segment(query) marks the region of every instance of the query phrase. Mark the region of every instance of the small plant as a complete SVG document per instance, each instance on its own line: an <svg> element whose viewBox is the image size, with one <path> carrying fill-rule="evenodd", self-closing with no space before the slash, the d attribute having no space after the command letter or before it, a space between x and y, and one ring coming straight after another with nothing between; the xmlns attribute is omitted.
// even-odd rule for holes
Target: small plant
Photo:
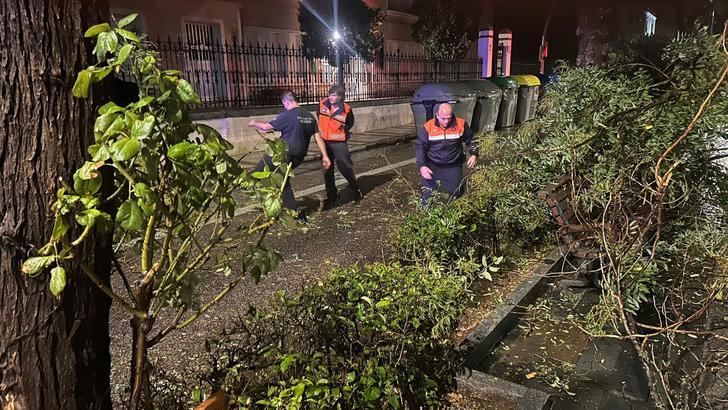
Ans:
<svg viewBox="0 0 728 410"><path fill-rule="evenodd" d="M73 180L58 191L53 208L55 219L51 239L23 264L22 271L29 275L38 275L50 269L50 291L60 298L67 281L77 279L67 275L65 265L76 259L77 249L92 238L97 231L115 235L115 265L123 287L117 291L101 281L90 266L80 261L81 271L132 317L131 408L136 409L144 402L150 405L148 351L169 333L187 326L212 307L249 275L257 280L276 266L280 257L265 245L263 238L279 218L292 225L294 217L282 210L280 192L285 180L291 176L290 167L249 173L225 152L232 147L211 127L190 122L186 106L201 102L191 85L174 70L161 70L158 55L135 34L125 29L137 15L130 15L113 24L103 23L87 29L85 37L94 38L97 63L81 71L73 88L75 97L86 98L93 84L101 81L110 74L123 72L134 80L139 89L138 99L125 107L110 102L99 108L94 128L95 142L88 149L88 159L73 176ZM239 201L237 192L244 193L248 201L260 204L264 210L248 225L232 223ZM216 284L219 292L207 300L200 300L196 290L199 283L211 280L204 273L210 270L222 271L226 280ZM284 141L268 141L266 151L278 165L285 156ZM116 257L123 254L130 261L125 272Z"/></svg>

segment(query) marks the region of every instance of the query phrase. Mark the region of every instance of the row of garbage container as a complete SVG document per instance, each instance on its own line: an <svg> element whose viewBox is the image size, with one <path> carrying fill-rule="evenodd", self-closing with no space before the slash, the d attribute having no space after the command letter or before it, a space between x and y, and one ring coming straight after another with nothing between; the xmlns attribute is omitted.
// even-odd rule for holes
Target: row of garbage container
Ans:
<svg viewBox="0 0 728 410"><path fill-rule="evenodd" d="M516 75L505 77L495 77L484 80L469 80L424 84L416 90L411 100L411 105L417 130L437 112L440 103L452 103L454 115L465 119L474 131L490 132L498 128L506 128L535 118L539 96L544 94L548 86L559 78L553 74L538 74L536 75Z"/></svg>

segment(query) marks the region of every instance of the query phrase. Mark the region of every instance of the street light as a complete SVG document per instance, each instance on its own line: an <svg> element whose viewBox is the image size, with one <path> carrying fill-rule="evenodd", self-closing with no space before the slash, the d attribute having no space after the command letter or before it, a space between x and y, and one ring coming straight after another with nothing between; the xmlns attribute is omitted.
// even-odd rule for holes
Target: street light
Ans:
<svg viewBox="0 0 728 410"><path fill-rule="evenodd" d="M335 47L337 71L337 82L340 87L344 87L343 66L341 56L341 41L340 41L342 37L339 31L338 18L338 0L333 0L333 6L334 28L333 35L334 43Z"/></svg>

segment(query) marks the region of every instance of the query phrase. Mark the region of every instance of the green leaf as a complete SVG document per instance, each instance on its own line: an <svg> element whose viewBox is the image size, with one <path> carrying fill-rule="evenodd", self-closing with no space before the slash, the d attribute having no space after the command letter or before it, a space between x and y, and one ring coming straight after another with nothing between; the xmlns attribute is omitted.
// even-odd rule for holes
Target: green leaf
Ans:
<svg viewBox="0 0 728 410"><path fill-rule="evenodd" d="M372 299L367 296L362 296L361 299L367 302L370 306L374 304L373 303Z"/></svg>
<svg viewBox="0 0 728 410"><path fill-rule="evenodd" d="M96 223L96 219L101 213L101 211L94 209L89 209L76 214L75 218L79 225L84 226L92 226Z"/></svg>
<svg viewBox="0 0 728 410"><path fill-rule="evenodd" d="M114 52L118 45L118 39L116 33L112 32L101 32L98 36L96 45L94 49L94 53L97 57L98 61L102 61L106 58L106 54L110 52Z"/></svg>
<svg viewBox="0 0 728 410"><path fill-rule="evenodd" d="M66 223L64 218L60 216L56 216L54 221L54 225L51 237L51 242L57 242L61 240L68 230L68 226Z"/></svg>
<svg viewBox="0 0 728 410"><path fill-rule="evenodd" d="M137 183L134 187L135 194L139 198L138 205L144 210L145 214L150 215L153 211L154 205L157 201L157 196L147 184L143 183Z"/></svg>
<svg viewBox="0 0 728 410"><path fill-rule="evenodd" d="M285 358L284 358L280 365L280 368L281 372L285 373L288 367L296 361L296 357L293 355L288 354Z"/></svg>
<svg viewBox="0 0 728 410"><path fill-rule="evenodd" d="M141 182L134 184L134 190L137 196L138 197L146 200L147 199L154 199L153 195L153 191L151 189L147 184Z"/></svg>
<svg viewBox="0 0 728 410"><path fill-rule="evenodd" d="M98 171L104 164L104 162L96 162L86 161L83 166L79 170L79 177L85 180L94 179L100 177L100 172Z"/></svg>
<svg viewBox="0 0 728 410"><path fill-rule="evenodd" d="M167 155L171 158L175 160L180 160L187 156L191 151L195 149L195 145L187 141L183 141L176 144L169 148Z"/></svg>
<svg viewBox="0 0 728 410"><path fill-rule="evenodd" d="M291 388L294 394L294 397L301 397L305 389L305 384L303 383L299 383Z"/></svg>
<svg viewBox="0 0 728 410"><path fill-rule="evenodd" d="M51 270L50 289L51 293L55 296L59 296L63 291L66 286L67 281L65 269L59 266L57 266Z"/></svg>
<svg viewBox="0 0 728 410"><path fill-rule="evenodd" d="M98 109L99 115L100 113L102 117L103 116L106 114L115 113L120 112L124 110L124 108L119 106L115 103L111 101L103 105ZM109 126L113 120L113 118L112 118L108 122ZM99 118L102 118L98 117L96 121L98 123ZM108 129L108 124L107 127Z"/></svg>
<svg viewBox="0 0 728 410"><path fill-rule="evenodd" d="M91 80L93 73L86 69L78 73L77 77L72 90L72 96L79 98L84 98L88 97Z"/></svg>
<svg viewBox="0 0 728 410"><path fill-rule="evenodd" d="M88 153L92 156L92 160L95 161L104 162L109 159L111 155L106 145L96 144L89 146Z"/></svg>
<svg viewBox="0 0 728 410"><path fill-rule="evenodd" d="M276 196L270 196L264 201L263 205L264 211L267 218L273 218L277 216L280 212L282 208L282 204L280 198Z"/></svg>
<svg viewBox="0 0 728 410"><path fill-rule="evenodd" d="M114 160L119 161L127 161L137 155L141 149L141 145L140 141L136 138L122 138L112 144L111 149L111 153Z"/></svg>
<svg viewBox="0 0 728 410"><path fill-rule="evenodd" d="M97 69L93 70L92 81L93 82L98 82L102 80L112 72L114 68L113 66L108 66L101 69Z"/></svg>
<svg viewBox="0 0 728 410"><path fill-rule="evenodd" d="M263 179L268 178L271 174L271 172L269 171L256 171L251 174L251 176L257 179Z"/></svg>
<svg viewBox="0 0 728 410"><path fill-rule="evenodd" d="M202 102L199 97L190 84L185 79L180 79L177 84L176 91L181 100L186 103L194 103L198 104Z"/></svg>
<svg viewBox="0 0 728 410"><path fill-rule="evenodd" d="M143 221L143 216L142 211L134 200L130 199L122 204L117 211L116 222L121 225L122 228L129 231L137 231L142 227Z"/></svg>
<svg viewBox="0 0 728 410"><path fill-rule="evenodd" d="M94 126L94 130L95 134L100 135L105 134L119 116L116 112L105 112L96 118ZM103 110L109 104L102 106ZM111 110L111 106L107 109Z"/></svg>
<svg viewBox="0 0 728 410"><path fill-rule="evenodd" d="M84 34L84 37L88 38L97 36L98 35L103 32L106 32L111 31L111 26L107 23L102 23L89 27Z"/></svg>
<svg viewBox="0 0 728 410"><path fill-rule="evenodd" d="M381 393L380 389L376 387L370 387L370 388L366 390L365 395L364 395L366 400L371 402L376 400L380 397Z"/></svg>
<svg viewBox="0 0 728 410"><path fill-rule="evenodd" d="M21 268L22 272L31 276L34 276L40 273L41 271L49 266L56 260L56 256L52 254L52 256L32 257L26 260L23 264Z"/></svg>
<svg viewBox="0 0 728 410"><path fill-rule="evenodd" d="M120 28L118 28L114 31L126 39L135 43L140 43L138 36L134 33L130 31Z"/></svg>
<svg viewBox="0 0 728 410"><path fill-rule="evenodd" d="M217 130L207 125L203 124L195 124L196 131L203 136L204 141L212 140L216 140L221 138L221 136Z"/></svg>
<svg viewBox="0 0 728 410"><path fill-rule="evenodd" d="M152 115L148 115L142 120L136 120L133 124L131 128L131 136L138 139L143 139L147 137L152 130L154 125L155 119Z"/></svg>
<svg viewBox="0 0 728 410"><path fill-rule="evenodd" d="M148 105L153 101L154 101L154 97L150 96L145 96L140 100L135 103L134 104L134 108L138 109L144 107Z"/></svg>
<svg viewBox="0 0 728 410"><path fill-rule="evenodd" d="M94 177L96 178L86 179L81 176L84 171L83 166L81 169L77 170L74 174L73 178L74 182L74 189L76 193L81 194L87 194L92 195L98 192L101 186L102 180L100 176Z"/></svg>
<svg viewBox="0 0 728 410"><path fill-rule="evenodd" d="M125 44L120 50L117 56L115 63L119 65L123 64L126 61L130 54L133 48L133 44Z"/></svg>
<svg viewBox="0 0 728 410"><path fill-rule="evenodd" d="M120 19L117 23L117 27L121 28L126 26L131 23L138 17L138 13L132 13Z"/></svg>
<svg viewBox="0 0 728 410"><path fill-rule="evenodd" d="M391 300L387 299L383 299L376 303L376 307L380 309L384 309L390 306L391 304Z"/></svg>

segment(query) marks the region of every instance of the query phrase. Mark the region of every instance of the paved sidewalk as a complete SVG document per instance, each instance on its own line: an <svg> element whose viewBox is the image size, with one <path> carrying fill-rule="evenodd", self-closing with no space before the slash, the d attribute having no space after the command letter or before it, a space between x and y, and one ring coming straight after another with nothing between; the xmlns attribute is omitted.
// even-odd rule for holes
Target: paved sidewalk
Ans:
<svg viewBox="0 0 728 410"><path fill-rule="evenodd" d="M410 124L363 133L352 133L349 143L349 149L351 153L388 145L393 145L411 140L416 138L416 131L414 122ZM319 160L321 156L313 137L305 161ZM260 159L260 155L254 152L247 155L241 164L253 167Z"/></svg>

